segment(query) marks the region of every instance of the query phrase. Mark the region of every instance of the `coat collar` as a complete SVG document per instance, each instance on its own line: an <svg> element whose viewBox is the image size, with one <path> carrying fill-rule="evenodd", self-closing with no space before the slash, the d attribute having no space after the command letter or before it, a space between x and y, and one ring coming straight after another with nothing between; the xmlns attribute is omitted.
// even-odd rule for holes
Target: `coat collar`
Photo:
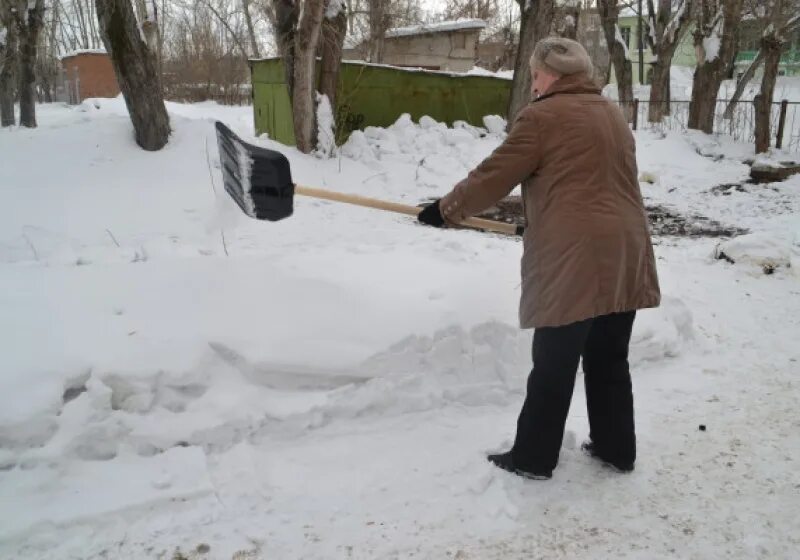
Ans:
<svg viewBox="0 0 800 560"><path fill-rule="evenodd" d="M562 77L553 84L547 93L537 98L534 102L538 102L550 97L560 94L600 94L601 90L590 76L584 73L579 73Z"/></svg>

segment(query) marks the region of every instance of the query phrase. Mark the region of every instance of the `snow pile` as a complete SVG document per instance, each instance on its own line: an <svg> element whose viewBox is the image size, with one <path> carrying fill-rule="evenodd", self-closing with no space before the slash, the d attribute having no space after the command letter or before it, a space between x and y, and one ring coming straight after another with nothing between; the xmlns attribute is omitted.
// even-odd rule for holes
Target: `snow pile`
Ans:
<svg viewBox="0 0 800 560"><path fill-rule="evenodd" d="M797 263L800 258L800 244L787 239L776 238L774 234L758 233L740 236L718 244L713 253L714 258L749 267L757 267L767 274L771 274L780 268L791 268L793 260Z"/></svg>
<svg viewBox="0 0 800 560"><path fill-rule="evenodd" d="M488 132L493 134L500 135L504 135L506 130L507 123L505 119L497 115L487 115L483 117L483 121L484 125Z"/></svg>
<svg viewBox="0 0 800 560"><path fill-rule="evenodd" d="M800 159L796 154L792 154L784 150L779 150L775 148L770 148L768 152L763 154L759 154L752 163L752 168L766 170L785 167L795 167L800 166Z"/></svg>
<svg viewBox="0 0 800 560"><path fill-rule="evenodd" d="M386 128L368 127L363 131L355 131L340 149L343 155L354 160L372 164L379 162L402 162L416 165L415 177L433 185L437 176L461 169L465 175L476 158L473 151L474 141L482 139L491 142L497 142L497 138L503 131L505 121L499 117L489 116L484 118L485 128L473 126L463 121L456 121L452 128L427 116L420 117L418 124L413 122L409 114L402 114L395 123Z"/></svg>
<svg viewBox="0 0 800 560"><path fill-rule="evenodd" d="M335 138L335 125L333 113L330 102L326 94L317 94L317 113L316 117L317 123L317 146L316 153L321 157L326 158L332 156L336 147Z"/></svg>
<svg viewBox="0 0 800 560"><path fill-rule="evenodd" d="M630 359L634 369L640 362L661 360L665 357L675 357L681 354L685 346L694 339L694 329L692 312L682 300L669 296L664 296L660 307L655 310L638 312L634 332L631 339L630 352Z"/></svg>

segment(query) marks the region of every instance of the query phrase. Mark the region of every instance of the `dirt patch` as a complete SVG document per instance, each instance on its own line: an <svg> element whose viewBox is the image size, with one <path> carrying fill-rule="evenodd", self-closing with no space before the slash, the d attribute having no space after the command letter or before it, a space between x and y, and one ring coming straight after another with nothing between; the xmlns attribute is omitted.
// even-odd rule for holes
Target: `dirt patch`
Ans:
<svg viewBox="0 0 800 560"><path fill-rule="evenodd" d="M518 225L525 225L525 223L521 197L517 196L512 196L501 200L496 205L491 207L478 216L482 218Z"/></svg>
<svg viewBox="0 0 800 560"><path fill-rule="evenodd" d="M682 215L673 210L660 205L650 205L646 207L653 235L662 236L695 237L732 237L748 232L743 229L724 225L701 215ZM504 199L480 215L480 217L524 226L521 197L513 196ZM746 192L740 183L730 185L721 185L714 189L720 189L719 194L729 194L731 189L741 190Z"/></svg>
<svg viewBox="0 0 800 560"><path fill-rule="evenodd" d="M730 196L733 192L748 193L749 191L744 185L743 183L730 183L726 184L721 184L711 188L708 192L714 195L719 196Z"/></svg>
<svg viewBox="0 0 800 560"><path fill-rule="evenodd" d="M701 215L681 215L674 210L660 205L646 205L652 234L656 236L691 237L732 237L743 234L748 233L748 230L725 225ZM524 226L525 222L522 207L521 196L511 196L502 200L482 213L478 217L501 222ZM747 192L742 184L736 183L714 187L711 192L720 195L728 195L735 190L742 192ZM431 202L436 199L431 199L424 204Z"/></svg>
<svg viewBox="0 0 800 560"><path fill-rule="evenodd" d="M646 207L653 235L662 236L691 237L732 237L746 233L746 229L727 226L703 216L697 215L682 215L661 205L651 205Z"/></svg>

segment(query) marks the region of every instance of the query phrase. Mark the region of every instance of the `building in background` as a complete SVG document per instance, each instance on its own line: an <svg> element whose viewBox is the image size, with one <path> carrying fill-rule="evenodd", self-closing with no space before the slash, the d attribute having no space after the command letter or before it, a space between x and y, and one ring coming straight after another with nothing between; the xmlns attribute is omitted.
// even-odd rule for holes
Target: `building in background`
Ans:
<svg viewBox="0 0 800 560"><path fill-rule="evenodd" d="M56 100L73 104L78 104L87 98L100 97L112 98L118 96L120 91L110 57L105 50L83 50L72 52L62 57L60 70L56 88Z"/></svg>
<svg viewBox="0 0 800 560"><path fill-rule="evenodd" d="M743 74L758 52L761 36L765 23L756 19L746 19L741 23L739 43L733 78L738 78ZM626 10L620 16L618 22L620 33L628 49L633 68L633 84L639 84L638 16L632 10ZM781 58L778 74L782 76L800 76L800 30L796 30L787 39L786 49ZM684 67L693 70L697 60L693 37L694 25L690 24L676 49L672 62L672 66ZM645 43L643 52L644 68L644 83L649 85L654 55ZM612 69L610 78L612 82L617 82ZM647 33L647 28L643 21L643 33ZM761 68L757 74L761 73Z"/></svg>
<svg viewBox="0 0 800 560"><path fill-rule="evenodd" d="M480 32L486 27L486 23L479 19L465 19L390 29L385 34L382 63L400 67L417 67L426 69L456 72L466 72L473 68L477 59ZM369 46L366 42L344 49L343 60L366 60Z"/></svg>

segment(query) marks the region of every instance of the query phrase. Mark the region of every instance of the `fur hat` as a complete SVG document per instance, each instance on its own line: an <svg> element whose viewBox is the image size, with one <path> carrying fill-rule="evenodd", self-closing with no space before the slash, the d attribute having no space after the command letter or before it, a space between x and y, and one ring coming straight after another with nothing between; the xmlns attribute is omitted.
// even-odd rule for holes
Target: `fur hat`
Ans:
<svg viewBox="0 0 800 560"><path fill-rule="evenodd" d="M592 74L593 66L590 58L585 48L576 41L561 37L548 37L537 42L529 63L534 67L541 67L552 72L563 76L580 73Z"/></svg>

